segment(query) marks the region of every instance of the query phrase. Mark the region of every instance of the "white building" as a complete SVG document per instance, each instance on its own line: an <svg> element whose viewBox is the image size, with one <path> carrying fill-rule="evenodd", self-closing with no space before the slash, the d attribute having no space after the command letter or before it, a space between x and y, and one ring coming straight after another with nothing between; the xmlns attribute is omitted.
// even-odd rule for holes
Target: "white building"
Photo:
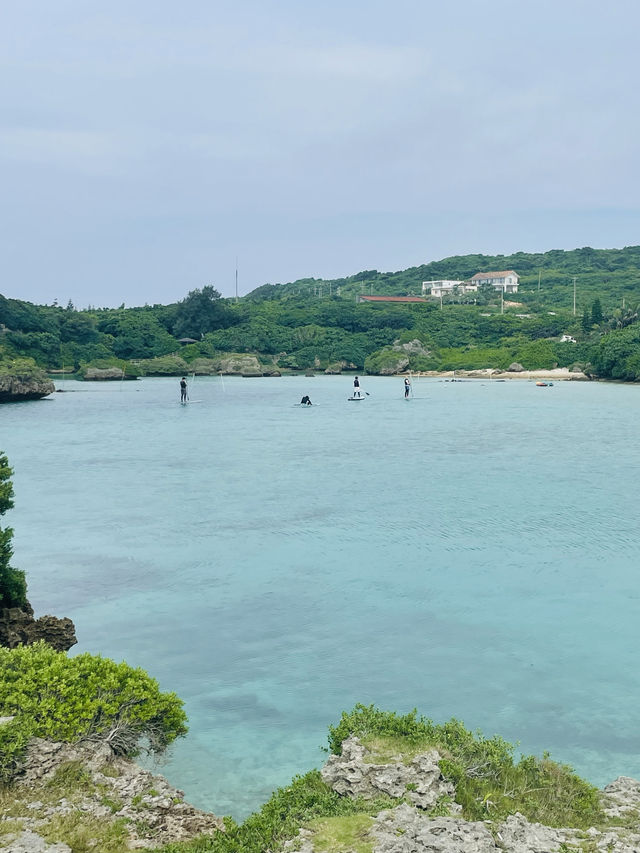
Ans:
<svg viewBox="0 0 640 853"><path fill-rule="evenodd" d="M511 269L506 271L501 271L481 272L474 275L470 280L471 284L477 287L484 284L489 284L497 290L501 290L506 293L516 293L518 289L519 276Z"/></svg>
<svg viewBox="0 0 640 853"><path fill-rule="evenodd" d="M422 293L431 295L433 297L440 297L444 295L452 294L456 288L458 293L472 292L477 291L477 285L466 283L462 280L430 280L422 283Z"/></svg>

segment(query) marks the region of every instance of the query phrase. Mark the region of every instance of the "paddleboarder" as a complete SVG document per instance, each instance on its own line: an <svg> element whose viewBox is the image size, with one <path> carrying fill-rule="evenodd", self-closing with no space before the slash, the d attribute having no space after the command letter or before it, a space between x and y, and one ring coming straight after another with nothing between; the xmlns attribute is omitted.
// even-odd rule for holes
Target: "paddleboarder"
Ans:
<svg viewBox="0 0 640 853"><path fill-rule="evenodd" d="M183 376L180 381L180 402L185 404L188 400L187 393L187 384L186 377Z"/></svg>

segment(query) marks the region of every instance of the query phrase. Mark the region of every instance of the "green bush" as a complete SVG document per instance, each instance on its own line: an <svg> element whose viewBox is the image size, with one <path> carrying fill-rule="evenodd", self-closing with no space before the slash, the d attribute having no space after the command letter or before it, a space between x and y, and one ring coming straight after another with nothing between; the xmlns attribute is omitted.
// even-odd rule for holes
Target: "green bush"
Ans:
<svg viewBox="0 0 640 853"><path fill-rule="evenodd" d="M187 362L179 356L175 355L168 355L149 359L141 360L136 363L136 366L144 376L180 376L185 375L189 369Z"/></svg>
<svg viewBox="0 0 640 853"><path fill-rule="evenodd" d="M187 733L186 719L181 700L173 693L161 693L157 682L142 670L86 653L72 658L41 643L13 649L0 648L0 716L16 716L11 726L0 727L0 768L4 767L5 781L15 765L26 737L32 736L67 742L91 739L107 741L117 754L135 756L143 747L159 753L176 738Z"/></svg>
<svg viewBox="0 0 640 853"><path fill-rule="evenodd" d="M23 607L27 601L26 594L27 590L24 572L10 566L10 561L13 555L12 543L13 535L12 528L0 529L0 608L7 607ZM10 479L12 472L5 454L0 453L0 516L13 507L13 487Z"/></svg>
<svg viewBox="0 0 640 853"><path fill-rule="evenodd" d="M368 374L379 374L385 371L397 371L399 365L408 360L408 354L402 351L395 350L390 347L386 347L367 356L364 363L365 369Z"/></svg>
<svg viewBox="0 0 640 853"><path fill-rule="evenodd" d="M11 376L23 381L29 381L34 380L43 381L47 381L47 376L43 369L39 367L32 358L18 358L14 359L4 358L0 362L0 376Z"/></svg>
<svg viewBox="0 0 640 853"><path fill-rule="evenodd" d="M456 785L456 801L463 807L463 816L470 820L501 820L519 810L530 820L553 826L567 826L586 828L604 820L597 789L580 778L567 766L551 761L547 755L540 759L529 755L514 761L514 747L498 736L487 738L478 732L473 733L455 719L443 724L435 724L430 720L418 715L416 710L404 715L383 711L373 706L356 705L352 711L343 713L337 726L329 728L329 745L332 753L339 754L343 740L354 734L365 743L381 737L400 739L409 747L436 747L444 757L440 764L444 776Z"/></svg>

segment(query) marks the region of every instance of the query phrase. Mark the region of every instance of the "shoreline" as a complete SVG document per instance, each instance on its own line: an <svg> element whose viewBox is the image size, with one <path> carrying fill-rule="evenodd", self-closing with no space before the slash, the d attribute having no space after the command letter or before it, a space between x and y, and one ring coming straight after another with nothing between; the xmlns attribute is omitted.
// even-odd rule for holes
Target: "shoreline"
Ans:
<svg viewBox="0 0 640 853"><path fill-rule="evenodd" d="M598 381L595 379L580 371L572 371L567 368L561 368L514 371L503 371L492 368L483 368L485 369L438 371L432 371L410 372L413 377L435 377L457 379L522 380L586 381ZM410 376L407 372L397 375Z"/></svg>

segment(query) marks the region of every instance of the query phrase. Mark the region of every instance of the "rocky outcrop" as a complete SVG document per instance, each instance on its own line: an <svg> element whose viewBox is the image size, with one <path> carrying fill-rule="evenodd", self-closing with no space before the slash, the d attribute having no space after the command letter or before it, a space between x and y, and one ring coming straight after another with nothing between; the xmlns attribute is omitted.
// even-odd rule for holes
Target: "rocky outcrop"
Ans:
<svg viewBox="0 0 640 853"><path fill-rule="evenodd" d="M63 843L58 843L48 844L42 837L31 831L27 830L22 832L16 836L8 835L10 846L10 853L72 853L72 849L67 845ZM0 845L3 845L2 836L0 836Z"/></svg>
<svg viewBox="0 0 640 853"><path fill-rule="evenodd" d="M497 853L497 849L493 836L483 822L469 822L456 818L441 817L430 819L416 808L404 804L392 809L381 812L377 817L371 833L375 840L374 847L375 853L454 853Z"/></svg>
<svg viewBox="0 0 640 853"><path fill-rule="evenodd" d="M372 763L370 753L357 737L350 737L343 742L341 755L332 755L321 771L322 778L333 790L342 795L372 799L384 794L397 799L404 797L423 809L430 809L443 797L452 798L455 793L454 785L444 780L438 764L441 757L437 750L432 749L414 757L406 763L400 761L382 764Z"/></svg>
<svg viewBox="0 0 640 853"><path fill-rule="evenodd" d="M22 377L18 375L0 375L0 403L16 402L40 399L47 396L55 391L54 383L43 373L41 377Z"/></svg>
<svg viewBox="0 0 640 853"><path fill-rule="evenodd" d="M110 747L105 743L73 745L33 739L29 747L25 765L13 791L23 807L17 811L25 815L11 818L18 828L12 837L0 836L0 848L27 853L64 853L71 848L64 845L45 847L38 830L46 834L46 826L57 817L79 812L94 820L107 823L124 820L129 838L128 845L130 849L156 848L164 844L182 841L224 830L224 822L214 815L200 811L184 801L184 793L174 788L162 777L142 769L130 760L114 756ZM50 793L52 781L58 772L66 767L79 768L84 775L74 790L66 790L59 800L52 801Z"/></svg>
<svg viewBox="0 0 640 853"><path fill-rule="evenodd" d="M521 364L517 362L514 362L509 365L508 369L508 372L517 373L523 372L525 370L522 364Z"/></svg>
<svg viewBox="0 0 640 853"><path fill-rule="evenodd" d="M608 817L615 818L621 818L625 817L631 813L636 813L640 812L640 782L629 777L621 776L604 788L602 800L605 813Z"/></svg>
<svg viewBox="0 0 640 853"><path fill-rule="evenodd" d="M84 371L82 377L84 381L101 381L134 380L138 378L137 375L131 375L121 368L115 367L98 368L96 367L87 367Z"/></svg>
<svg viewBox="0 0 640 853"><path fill-rule="evenodd" d="M14 648L20 645L29 645L42 640L57 651L66 651L77 643L74 624L70 618L59 618L48 614L35 620L32 609L28 603L24 608L5 608L0 611L0 646Z"/></svg>
<svg viewBox="0 0 640 853"><path fill-rule="evenodd" d="M241 375L246 372L254 371L261 376L262 372L258 359L255 355L231 355L215 360L216 373L221 373L225 375Z"/></svg>
<svg viewBox="0 0 640 853"><path fill-rule="evenodd" d="M640 782L628 777L620 777L604 789L601 796L604 812L608 820L603 827L584 830L550 827L530 821L518 811L501 822L464 820L459 815L460 807L449 801L455 794L453 787L443 779L437 763L440 757L436 749L411 757L395 756L385 764L373 763L374 757L357 738L351 737L343 742L341 756L331 756L321 773L326 783L343 796L371 799L382 794L405 800L396 807L380 811L360 837L373 853L565 853L570 850L587 853L640 853ZM305 828L285 848L303 853L316 853L313 829ZM449 810L449 816L436 816L430 811L438 804L438 815L443 807Z"/></svg>
<svg viewBox="0 0 640 853"><path fill-rule="evenodd" d="M414 339L411 341L401 344L399 340L395 341L392 348L394 351L401 352L411 355L422 355L427 357L431 355L431 351L424 347L422 343L419 339Z"/></svg>
<svg viewBox="0 0 640 853"><path fill-rule="evenodd" d="M550 853L550 851L559 851L567 846L574 847L580 845L581 833L576 830L560 828L551 828L538 823L530 823L520 812L508 817L506 821L498 827L496 835L501 847L514 853Z"/></svg>

